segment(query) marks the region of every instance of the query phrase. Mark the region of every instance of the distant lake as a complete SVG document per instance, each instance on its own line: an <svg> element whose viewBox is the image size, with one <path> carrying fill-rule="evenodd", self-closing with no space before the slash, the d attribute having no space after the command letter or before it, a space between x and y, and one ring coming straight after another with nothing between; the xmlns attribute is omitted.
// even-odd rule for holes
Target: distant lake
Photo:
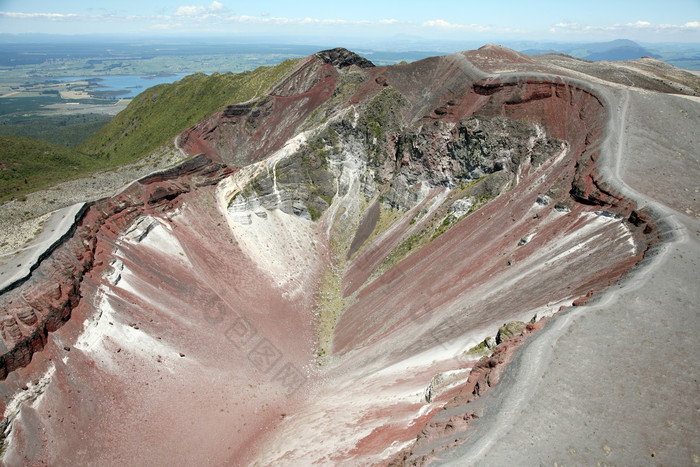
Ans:
<svg viewBox="0 0 700 467"><path fill-rule="evenodd" d="M81 81L89 81L97 85L92 89L98 91L104 91L113 93L115 97L122 98L132 98L148 88L159 84L170 83L181 79L191 73L172 73L174 74L154 75L122 75L100 76L91 76L56 78L51 79L54 81L66 82Z"/></svg>

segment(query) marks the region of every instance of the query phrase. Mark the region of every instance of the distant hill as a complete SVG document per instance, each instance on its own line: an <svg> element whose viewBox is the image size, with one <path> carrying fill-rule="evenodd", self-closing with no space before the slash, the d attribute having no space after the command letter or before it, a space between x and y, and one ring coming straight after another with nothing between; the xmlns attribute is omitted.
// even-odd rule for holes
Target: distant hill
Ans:
<svg viewBox="0 0 700 467"><path fill-rule="evenodd" d="M592 61L599 61L603 60L614 61L623 61L636 59L646 56L657 58L662 57L645 48L633 41L624 39L619 39L607 42L576 44L577 43L563 44L550 44L552 43L541 44L541 47L533 47L519 50L527 55L538 55L554 53L564 53L574 57Z"/></svg>
<svg viewBox="0 0 700 467"><path fill-rule="evenodd" d="M630 40L617 40L609 42L594 44L590 47L591 52L588 56L580 57L587 60L596 61L606 60L611 61L621 61L637 59L646 56L650 56L654 58L659 58L659 56L654 54L647 49Z"/></svg>
<svg viewBox="0 0 700 467"><path fill-rule="evenodd" d="M297 60L291 59L272 67L260 67L253 71L239 74L228 73L207 75L202 73L190 75L175 83L158 85L146 90L133 99L126 109L119 114L90 138L78 146L79 151L104 158L105 166L114 166L135 161L166 143L190 126L231 104L243 102L255 97L265 95L271 86L277 83L295 64Z"/></svg>

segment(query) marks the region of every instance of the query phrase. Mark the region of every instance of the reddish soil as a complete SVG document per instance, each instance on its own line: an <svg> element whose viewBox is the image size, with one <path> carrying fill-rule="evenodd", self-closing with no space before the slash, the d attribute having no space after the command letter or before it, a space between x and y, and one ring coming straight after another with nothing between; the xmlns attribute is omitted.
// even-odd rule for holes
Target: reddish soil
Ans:
<svg viewBox="0 0 700 467"><path fill-rule="evenodd" d="M299 127L317 107L331 97L335 89L337 72L333 66L323 62L314 55L304 60L290 77L273 90L271 94L259 101L233 105L201 122L184 132L179 138L179 145L191 154L204 153L211 159L239 166L244 166L267 157L295 135Z"/></svg>

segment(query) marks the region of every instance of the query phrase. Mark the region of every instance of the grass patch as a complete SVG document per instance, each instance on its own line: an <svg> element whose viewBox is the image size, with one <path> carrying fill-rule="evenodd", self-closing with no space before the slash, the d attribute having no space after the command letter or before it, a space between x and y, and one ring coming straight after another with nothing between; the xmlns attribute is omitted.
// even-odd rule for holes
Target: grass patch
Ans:
<svg viewBox="0 0 700 467"><path fill-rule="evenodd" d="M434 232L431 239L435 239L448 230L455 224L472 213L484 206L492 197L486 193L475 198L474 204L469 209L466 214L458 217L451 214L447 215L437 227Z"/></svg>
<svg viewBox="0 0 700 467"><path fill-rule="evenodd" d="M399 209L386 208L380 204L380 215L374 230L366 242L371 242L377 237L382 234L390 228L395 222L401 218L404 213Z"/></svg>
<svg viewBox="0 0 700 467"><path fill-rule="evenodd" d="M15 197L22 200L24 195L88 173L100 169L102 161L69 148L30 138L18 136L0 136L0 203Z"/></svg>
<svg viewBox="0 0 700 467"><path fill-rule="evenodd" d="M495 345L495 340L491 337L487 337L485 340L468 350L467 353L476 355L483 354L489 354L493 349ZM489 340L490 342L491 345L489 345Z"/></svg>
<svg viewBox="0 0 700 467"><path fill-rule="evenodd" d="M420 231L412 234L403 240L382 262L372 275L370 280L382 274L415 251L428 244L447 231L460 221L487 204L493 198L488 193L472 196L474 202L465 215L457 216L448 213L448 208L456 199L451 197L435 210ZM481 182L489 177L485 176L475 181L466 184L456 189L456 193L463 193L479 186ZM419 212L410 220L409 225L414 225L425 216L425 212ZM461 194L458 198L464 197Z"/></svg>
<svg viewBox="0 0 700 467"><path fill-rule="evenodd" d="M418 249L428 243L431 239L430 232L430 228L426 227L419 232L411 235L404 239L382 262L375 272L375 274L379 275L388 270L393 266L409 255L414 249Z"/></svg>
<svg viewBox="0 0 700 467"><path fill-rule="evenodd" d="M335 266L329 266L323 274L317 295L316 308L316 329L318 341L316 351L319 366L327 363L330 356L335 326L346 307L346 303L342 296L342 268Z"/></svg>
<svg viewBox="0 0 700 467"><path fill-rule="evenodd" d="M387 208L380 204L380 210L379 219L376 224L375 228L367 239L353 255L351 259L354 259L364 248L366 246L370 244L378 237L385 232L398 220L402 217L404 213L398 209Z"/></svg>
<svg viewBox="0 0 700 467"><path fill-rule="evenodd" d="M63 103L63 101L59 96L53 95L42 95L38 94L34 96L27 96L25 93L0 99L0 115L4 116L12 114L23 114L44 111L46 106Z"/></svg>
<svg viewBox="0 0 700 467"><path fill-rule="evenodd" d="M322 216L323 212L315 207L311 204L310 203L307 207L310 215L313 222L315 222Z"/></svg>

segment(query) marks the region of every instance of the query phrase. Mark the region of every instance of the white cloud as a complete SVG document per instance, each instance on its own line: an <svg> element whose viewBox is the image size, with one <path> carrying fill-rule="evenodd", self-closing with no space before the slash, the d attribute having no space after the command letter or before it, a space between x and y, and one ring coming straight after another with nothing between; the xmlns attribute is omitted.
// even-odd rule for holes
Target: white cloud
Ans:
<svg viewBox="0 0 700 467"><path fill-rule="evenodd" d="M65 14L59 13L34 13L10 12L0 11L0 18L4 18L18 20L47 21L56 22L72 22L76 23L87 22L118 22L131 21L139 18L132 16L120 16L113 14L90 14L90 15L70 13Z"/></svg>
<svg viewBox="0 0 700 467"><path fill-rule="evenodd" d="M430 20L423 23L423 27L435 27L443 29L465 29L464 25L450 23L441 19L434 20Z"/></svg>
<svg viewBox="0 0 700 467"><path fill-rule="evenodd" d="M198 16L203 14L206 12L206 8L201 6L181 6L176 9L175 14L177 16Z"/></svg>
<svg viewBox="0 0 700 467"><path fill-rule="evenodd" d="M226 10L225 6L221 3L215 0L213 0L211 4L209 5L208 9L213 12L218 11L222 11Z"/></svg>
<svg viewBox="0 0 700 467"><path fill-rule="evenodd" d="M700 22L696 21L690 21L683 24L657 24L643 20L622 24L615 24L606 26L590 25L583 25L576 23L561 22L554 25L549 31L553 33L601 33L606 32L621 35L645 32L650 33L665 33L700 32Z"/></svg>
<svg viewBox="0 0 700 467"><path fill-rule="evenodd" d="M222 3L216 0L213 0L208 6L194 5L187 5L179 6L175 11L175 16L186 16L191 18L189 19L196 19L198 18L203 19L218 15L227 12L228 10Z"/></svg>
<svg viewBox="0 0 700 467"><path fill-rule="evenodd" d="M581 28L580 24L576 23L569 23L561 22L556 24L555 23L555 27L561 28L576 29L576 30L581 29Z"/></svg>
<svg viewBox="0 0 700 467"><path fill-rule="evenodd" d="M226 7L227 0L180 0L180 5L153 15L129 16L110 13L103 9L94 9L83 14L42 12L32 13L0 11L0 18L17 30L61 28L67 31L84 23L130 23L133 30L154 30L177 29L190 32L214 28L220 31L229 31L239 25L241 31L254 31L269 30L271 26L285 27L287 31L299 31L310 32L314 29L323 29L327 32L333 29L357 32L366 28L405 30L420 27L426 30L442 31L445 36L456 33L470 34L487 33L509 35L534 33L529 31L492 25L468 24L437 18L420 23L387 18L375 20L353 20L317 17L275 17L266 12L255 15L236 15ZM691 40L700 41L700 20L691 17L689 21L679 24L667 24L655 23L644 18L629 22L609 25L594 25L563 21L534 32L543 35L558 35L594 39L606 39L623 37L647 40ZM26 25L29 21L34 22L34 26Z"/></svg>
<svg viewBox="0 0 700 467"><path fill-rule="evenodd" d="M436 28L448 31L457 31L480 32L514 33L522 33L527 31L518 29L506 28L490 26L486 26L477 24L471 24L467 25L463 24L453 23L440 19L426 21L421 25L424 27Z"/></svg>
<svg viewBox="0 0 700 467"><path fill-rule="evenodd" d="M163 14L148 16L120 16L112 14L103 14L87 15L81 14L0 12L0 18L23 20L76 22L110 22L139 21L145 23L144 27L151 30L162 30L184 28L192 30L205 26L218 27L235 24L260 25L273 25L333 27L331 26L345 27L382 26L387 27L401 23L395 19L384 19L375 21L363 20L350 20L335 18L301 17L296 18L278 17L271 16L267 13L262 13L258 16L244 15L234 15L221 1L214 0L207 5L179 5L169 14Z"/></svg>
<svg viewBox="0 0 700 467"><path fill-rule="evenodd" d="M85 16L74 14L46 13L33 13L11 12L6 12L2 11L4 12L0 12L0 16L8 18L17 19L32 19L49 20L53 21L58 20L72 20L83 17Z"/></svg>
<svg viewBox="0 0 700 467"><path fill-rule="evenodd" d="M164 30L177 29L182 27L182 23L164 23L162 24L155 24L149 27L149 29L156 30Z"/></svg>

